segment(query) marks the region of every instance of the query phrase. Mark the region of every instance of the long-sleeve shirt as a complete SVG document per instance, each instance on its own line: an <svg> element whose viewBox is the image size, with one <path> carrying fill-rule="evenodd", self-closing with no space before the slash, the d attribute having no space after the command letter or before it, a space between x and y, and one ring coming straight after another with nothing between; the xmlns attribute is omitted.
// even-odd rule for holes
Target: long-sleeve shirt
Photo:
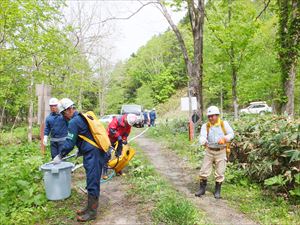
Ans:
<svg viewBox="0 0 300 225"><path fill-rule="evenodd" d="M150 120L155 120L156 118L156 113L153 109L149 114Z"/></svg>
<svg viewBox="0 0 300 225"><path fill-rule="evenodd" d="M131 130L131 126L129 124L125 123L125 119L127 115L126 114L121 117L116 117L112 120L107 129L107 132L110 140L112 144L119 140L118 139L118 138L122 138L122 140L127 141L127 137L129 136Z"/></svg>
<svg viewBox="0 0 300 225"><path fill-rule="evenodd" d="M224 132L223 132L220 121L214 125L212 125L209 127L209 131L207 134L207 123L206 123L202 125L199 140L200 144L203 145L208 144L209 147L213 147L217 145L218 145L218 141L222 138L225 137L225 138L227 142L231 141L234 137L234 132L233 130L227 121L224 121L224 126L226 133L225 135Z"/></svg>
<svg viewBox="0 0 300 225"><path fill-rule="evenodd" d="M65 140L66 137L68 132L67 131L67 122L63 117L63 116L57 113L53 113L52 111L47 117L45 123L44 135L47 136L51 135L51 141L57 141L61 140L61 141Z"/></svg>

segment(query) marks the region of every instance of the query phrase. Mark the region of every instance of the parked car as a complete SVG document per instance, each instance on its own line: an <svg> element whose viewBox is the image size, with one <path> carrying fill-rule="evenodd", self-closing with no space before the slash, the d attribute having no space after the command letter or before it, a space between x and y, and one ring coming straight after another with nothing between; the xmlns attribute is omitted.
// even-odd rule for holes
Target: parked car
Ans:
<svg viewBox="0 0 300 225"><path fill-rule="evenodd" d="M261 114L270 113L272 112L272 108L268 106L266 102L265 101L262 101L258 102L251 102L249 106L246 108L240 110L240 113L243 114Z"/></svg>
<svg viewBox="0 0 300 225"><path fill-rule="evenodd" d="M100 118L100 121L103 123L110 123L114 117L117 117L121 115L113 114L111 115L106 115Z"/></svg>
<svg viewBox="0 0 300 225"><path fill-rule="evenodd" d="M121 113L122 115L132 113L130 114L135 114L137 117L137 124L134 126L139 127L143 127L144 123L143 111L143 107L140 105L133 104L129 104L127 105L123 105L121 109Z"/></svg>

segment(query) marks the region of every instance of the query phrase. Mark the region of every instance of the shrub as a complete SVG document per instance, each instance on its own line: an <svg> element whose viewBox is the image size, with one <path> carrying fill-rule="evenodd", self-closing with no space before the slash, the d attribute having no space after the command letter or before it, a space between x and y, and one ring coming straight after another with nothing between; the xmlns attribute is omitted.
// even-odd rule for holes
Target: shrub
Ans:
<svg viewBox="0 0 300 225"><path fill-rule="evenodd" d="M300 149L300 141L299 139L300 125L299 121L288 121L285 117L273 116L258 117L245 117L234 123L236 137L234 141L232 154L237 163L242 164L245 169L247 175L253 180L257 182L263 183L267 186L276 186L275 190L297 195L299 193L296 191L299 187L299 183L296 182L296 177L299 177Z"/></svg>

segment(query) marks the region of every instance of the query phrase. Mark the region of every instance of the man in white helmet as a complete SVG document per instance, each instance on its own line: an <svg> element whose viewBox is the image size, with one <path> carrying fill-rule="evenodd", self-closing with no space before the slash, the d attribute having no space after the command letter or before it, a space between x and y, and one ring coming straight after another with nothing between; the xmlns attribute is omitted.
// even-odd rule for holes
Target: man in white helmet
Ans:
<svg viewBox="0 0 300 225"><path fill-rule="evenodd" d="M86 187L88 194L88 198L86 207L82 209L76 211L77 215L77 220L80 222L84 222L96 219L98 205L100 192L100 179L104 163L105 163L106 153L78 136L80 135L84 136L89 139L94 141L93 135L90 131L87 123L85 119L76 109L73 101L67 98L63 98L65 99L60 100L59 108L59 112L63 115L68 122L68 135L60 154L53 159L54 163L60 163L63 157L65 157L76 145L79 150L79 154L83 156L83 165L85 169L86 175Z"/></svg>
<svg viewBox="0 0 300 225"><path fill-rule="evenodd" d="M212 170L213 164L215 164L215 176L216 182L214 194L215 198L217 199L221 198L221 185L224 180L224 176L226 167L226 144L230 142L234 137L234 133L228 122L220 120L220 112L217 106L210 106L207 111L208 122L202 125L201 130L199 141L201 145L205 146L206 150L202 165L200 172L200 186L199 190L195 195L199 197L205 194L207 183L207 179L210 175Z"/></svg>
<svg viewBox="0 0 300 225"><path fill-rule="evenodd" d="M43 143L46 147L48 144L48 139L49 135L51 137L50 141L51 155L52 159L60 153L62 149L64 141L66 140L67 134L67 122L63 117L62 115L58 113L58 99L56 98L51 98L49 101L50 110L51 112L47 117L45 123L44 135L43 142Z"/></svg>
<svg viewBox="0 0 300 225"><path fill-rule="evenodd" d="M108 126L107 131L110 140L114 148L117 143L117 147L116 156L120 156L122 154L123 144L127 145L127 139L131 131L131 127L137 123L137 116L134 114L125 114L122 116L113 118L113 119ZM119 173L122 174L122 172Z"/></svg>

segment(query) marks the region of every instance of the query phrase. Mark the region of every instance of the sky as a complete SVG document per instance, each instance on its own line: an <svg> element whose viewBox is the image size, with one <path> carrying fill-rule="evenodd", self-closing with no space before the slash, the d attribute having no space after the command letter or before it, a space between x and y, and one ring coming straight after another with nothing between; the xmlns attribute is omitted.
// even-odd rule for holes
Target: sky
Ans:
<svg viewBox="0 0 300 225"><path fill-rule="evenodd" d="M67 3L67 7L63 13L68 17L72 17L73 12L69 8L75 8L79 4L84 5L85 9L88 14L94 13L93 21L95 22L104 21L109 19L108 25L102 30L109 29L111 34L107 36L105 41L106 45L110 45L111 47L113 61L124 60L130 57L130 55L138 50L138 48L146 44L148 40L150 40L152 36L159 34L165 31L169 26L166 20L158 9L153 5L148 5L143 8L136 14L129 19L117 19L109 20L112 18L125 18L131 15L141 7L141 2L134 0L96 0L92 1L82 0L83 1L75 0L69 0ZM175 23L177 23L184 17L184 12L173 12L169 10ZM148 0L142 0L143 4L147 3ZM91 29L97 29L96 27Z"/></svg>

